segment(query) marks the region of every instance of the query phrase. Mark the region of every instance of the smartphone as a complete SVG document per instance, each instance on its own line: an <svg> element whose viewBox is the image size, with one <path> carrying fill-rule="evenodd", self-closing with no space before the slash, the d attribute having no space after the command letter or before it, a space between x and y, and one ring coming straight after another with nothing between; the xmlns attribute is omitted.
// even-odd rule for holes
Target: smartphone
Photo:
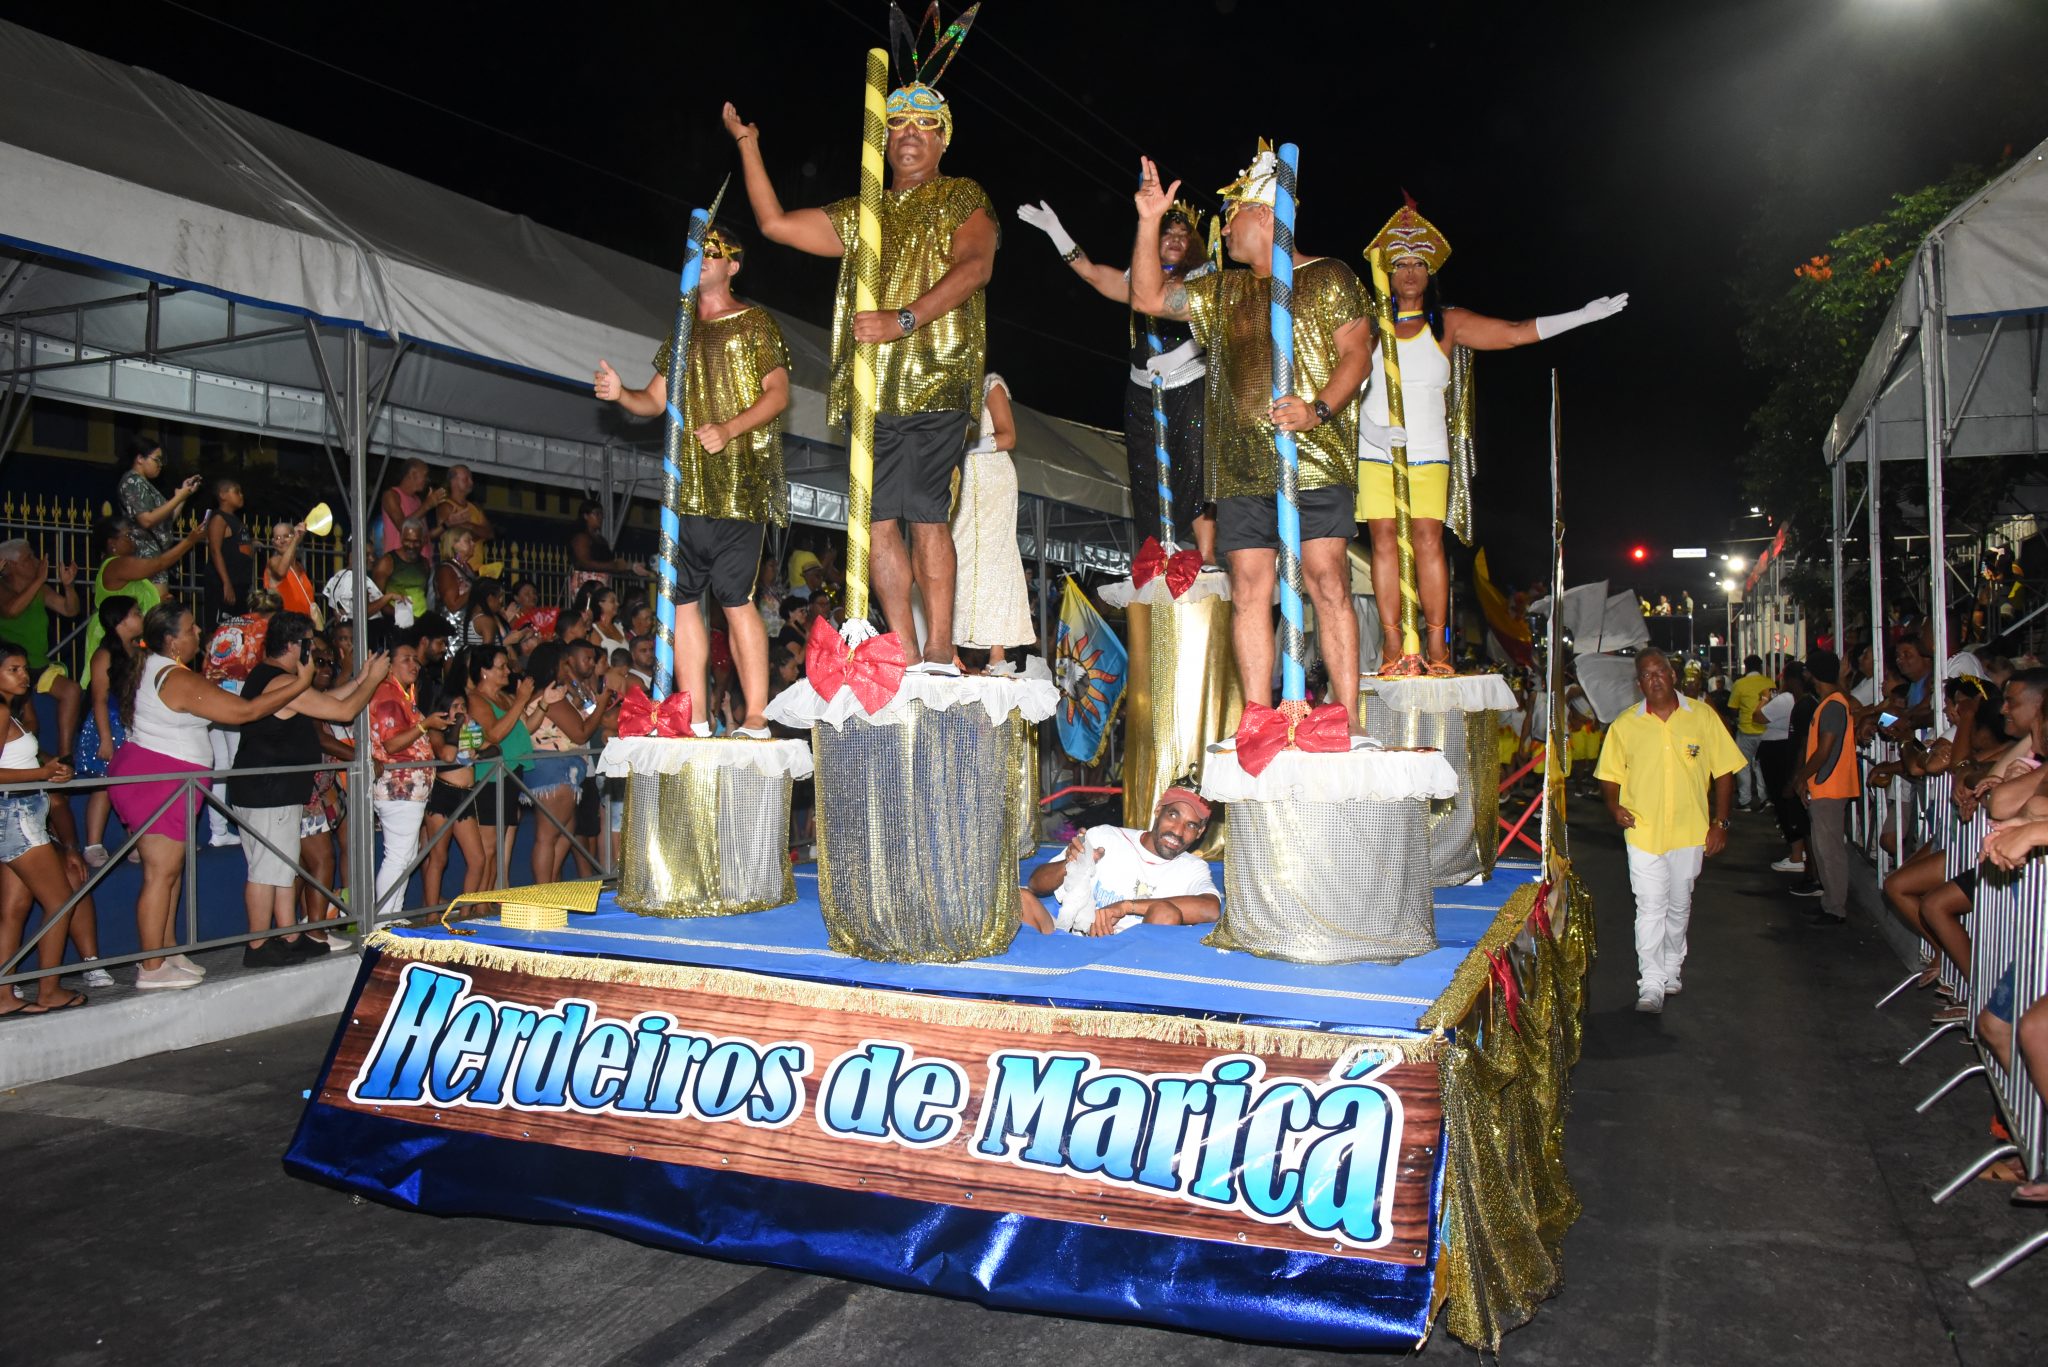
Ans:
<svg viewBox="0 0 2048 1367"><path fill-rule="evenodd" d="M1897 715L1887 712L1881 712L1879 718L1881 726L1889 727L1895 724L1899 719Z"/></svg>
<svg viewBox="0 0 2048 1367"><path fill-rule="evenodd" d="M301 640L298 644L299 656L299 660L302 665L307 662L310 657L310 640Z"/></svg>

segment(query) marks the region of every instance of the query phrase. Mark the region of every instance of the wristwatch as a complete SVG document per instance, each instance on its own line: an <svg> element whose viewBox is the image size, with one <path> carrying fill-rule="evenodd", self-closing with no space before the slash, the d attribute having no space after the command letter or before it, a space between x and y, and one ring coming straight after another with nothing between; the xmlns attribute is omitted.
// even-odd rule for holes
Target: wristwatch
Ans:
<svg viewBox="0 0 2048 1367"><path fill-rule="evenodd" d="M907 336L917 328L917 320L913 311L908 307L897 310L897 320L902 333Z"/></svg>
<svg viewBox="0 0 2048 1367"><path fill-rule="evenodd" d="M1731 822L1726 819L1716 819L1711 823L1714 828L1720 829L1725 831L1731 829Z"/></svg>
<svg viewBox="0 0 2048 1367"><path fill-rule="evenodd" d="M1312 406L1319 423L1327 423L1331 417L1331 409L1325 402L1318 398L1313 401Z"/></svg>

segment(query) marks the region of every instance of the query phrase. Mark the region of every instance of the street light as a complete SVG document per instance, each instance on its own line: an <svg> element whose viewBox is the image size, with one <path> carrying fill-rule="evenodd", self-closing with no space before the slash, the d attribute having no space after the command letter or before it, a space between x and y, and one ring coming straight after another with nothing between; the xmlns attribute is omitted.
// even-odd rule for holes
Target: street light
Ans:
<svg viewBox="0 0 2048 1367"><path fill-rule="evenodd" d="M1741 557L1735 557L1728 560L1728 566L1731 572L1740 573L1745 567L1746 561Z"/></svg>

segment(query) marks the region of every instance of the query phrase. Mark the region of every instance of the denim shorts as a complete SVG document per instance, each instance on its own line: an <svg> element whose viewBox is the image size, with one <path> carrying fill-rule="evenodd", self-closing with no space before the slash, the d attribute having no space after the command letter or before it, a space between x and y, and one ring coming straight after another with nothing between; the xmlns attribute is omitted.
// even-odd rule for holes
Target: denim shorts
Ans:
<svg viewBox="0 0 2048 1367"><path fill-rule="evenodd" d="M0 863L10 863L24 855L30 850L51 843L47 828L48 797L45 793L0 795Z"/></svg>
<svg viewBox="0 0 2048 1367"><path fill-rule="evenodd" d="M1984 1009L2008 1025L2012 1023L2014 1014L2015 974L2015 965L2009 965L1998 981Z"/></svg>
<svg viewBox="0 0 2048 1367"><path fill-rule="evenodd" d="M533 753L531 767L521 776L529 789L536 797L565 785L574 786L581 784L585 771L585 757L537 751Z"/></svg>

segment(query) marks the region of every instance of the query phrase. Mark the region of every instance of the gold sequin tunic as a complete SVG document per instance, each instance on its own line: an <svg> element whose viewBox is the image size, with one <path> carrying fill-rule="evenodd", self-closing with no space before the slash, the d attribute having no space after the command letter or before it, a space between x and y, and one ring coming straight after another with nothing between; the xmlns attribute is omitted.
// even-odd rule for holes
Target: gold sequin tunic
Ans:
<svg viewBox="0 0 2048 1367"><path fill-rule="evenodd" d="M986 350L986 293L978 288L966 301L942 317L928 321L906 337L879 345L878 414L897 416L958 409L978 418ZM939 176L902 193L885 192L881 217L882 239L879 309L890 312L909 307L951 268L953 235L978 209L997 221L986 192L972 179ZM858 197L848 197L825 207L845 248L839 275L833 326L829 422L845 426L853 397L851 320L854 308Z"/></svg>
<svg viewBox="0 0 2048 1367"><path fill-rule="evenodd" d="M1278 489L1278 459L1267 414L1271 404L1270 278L1234 269L1214 272L1186 282L1190 324L1208 355L1206 418L1207 494L1212 498L1271 495ZM1311 403L1330 378L1337 360L1336 332L1369 312L1366 291L1355 273L1342 262L1325 257L1296 267L1294 285L1295 394ZM1356 485L1358 399L1334 407L1330 420L1297 435L1301 490Z"/></svg>
<svg viewBox="0 0 2048 1367"><path fill-rule="evenodd" d="M691 333L689 366L682 410L690 432L682 465L681 509L682 514L786 526L788 518L788 491L781 447L782 415L761 427L732 439L717 456L706 452L693 434L701 425L728 420L759 401L767 374L791 366L788 351L778 325L766 310L752 305L715 319L696 319ZM669 377L672 343L663 341L653 360L654 371Z"/></svg>

